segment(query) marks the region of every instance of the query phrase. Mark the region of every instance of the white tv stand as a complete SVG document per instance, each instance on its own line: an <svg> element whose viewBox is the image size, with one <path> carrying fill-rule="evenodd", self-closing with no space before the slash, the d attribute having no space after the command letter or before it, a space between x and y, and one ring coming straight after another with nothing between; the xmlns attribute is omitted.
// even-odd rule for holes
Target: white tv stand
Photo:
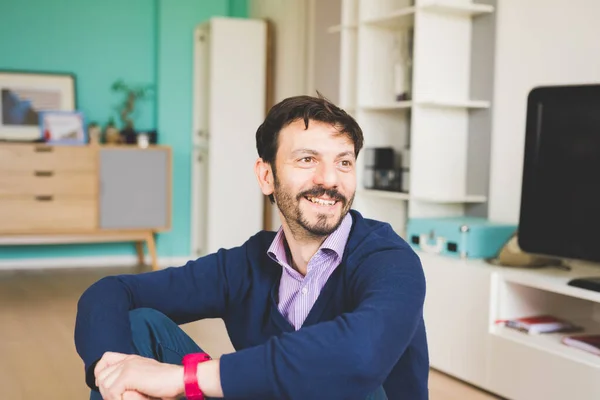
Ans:
<svg viewBox="0 0 600 400"><path fill-rule="evenodd" d="M600 357L562 344L560 340L565 334L530 335L497 325L496 320L547 313L568 319L585 327L585 333L600 333L600 293L570 286L566 283L574 278L600 275L600 267L573 263L571 272L554 268L532 269L493 266L482 260L462 260L419 252L428 284L425 308L425 319L428 336L431 366L436 369L511 400L539 399L550 400L577 400L598 399L600 395Z"/></svg>

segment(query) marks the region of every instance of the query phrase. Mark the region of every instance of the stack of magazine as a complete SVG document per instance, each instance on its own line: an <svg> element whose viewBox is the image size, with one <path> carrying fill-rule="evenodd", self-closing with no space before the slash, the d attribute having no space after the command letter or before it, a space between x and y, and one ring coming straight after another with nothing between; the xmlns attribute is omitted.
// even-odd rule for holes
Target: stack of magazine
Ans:
<svg viewBox="0 0 600 400"><path fill-rule="evenodd" d="M527 317L504 320L496 321L501 324L509 328L524 332L531 335L557 333L571 333L583 331L583 328L567 320L550 315L537 315ZM579 334L575 335L566 335L561 338L561 343L600 356L600 334Z"/></svg>
<svg viewBox="0 0 600 400"><path fill-rule="evenodd" d="M549 315L539 315L537 316L533 316L506 320L501 322L507 327L531 334L555 333L562 332L578 332L582 330L582 328L566 320Z"/></svg>

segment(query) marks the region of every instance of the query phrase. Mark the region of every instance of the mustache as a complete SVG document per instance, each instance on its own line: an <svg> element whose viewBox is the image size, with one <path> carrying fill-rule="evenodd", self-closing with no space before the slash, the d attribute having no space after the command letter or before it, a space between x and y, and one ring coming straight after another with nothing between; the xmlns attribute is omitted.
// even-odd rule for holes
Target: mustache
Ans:
<svg viewBox="0 0 600 400"><path fill-rule="evenodd" d="M340 201L346 204L347 200L345 196L335 189L328 189L321 187L314 187L314 188L304 191L297 195L297 200L299 200L303 197L320 197L326 194L330 198L336 201Z"/></svg>

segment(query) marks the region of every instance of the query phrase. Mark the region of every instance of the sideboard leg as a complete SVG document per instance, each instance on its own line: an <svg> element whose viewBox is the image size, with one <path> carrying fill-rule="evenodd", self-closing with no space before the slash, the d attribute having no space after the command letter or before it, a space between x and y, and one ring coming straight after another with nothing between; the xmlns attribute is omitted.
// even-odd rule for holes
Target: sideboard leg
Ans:
<svg viewBox="0 0 600 400"><path fill-rule="evenodd" d="M143 266L145 264L144 245L144 241L137 241L136 243L135 241L137 255L138 257L138 264L139 266Z"/></svg>
<svg viewBox="0 0 600 400"><path fill-rule="evenodd" d="M149 232L146 239L146 244L151 258L151 262L152 270L154 270L155 271L159 269L156 248L156 246L153 232Z"/></svg>

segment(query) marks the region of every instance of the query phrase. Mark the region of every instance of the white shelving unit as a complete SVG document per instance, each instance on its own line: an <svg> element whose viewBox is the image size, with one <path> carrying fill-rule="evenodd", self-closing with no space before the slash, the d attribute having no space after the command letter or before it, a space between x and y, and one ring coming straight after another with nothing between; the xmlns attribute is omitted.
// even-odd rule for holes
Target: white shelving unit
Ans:
<svg viewBox="0 0 600 400"><path fill-rule="evenodd" d="M582 334L600 334L600 293L569 286L568 282L575 277L600 276L600 267L574 264L569 272L556 269L530 270L500 270L494 274L491 287L489 332L490 336L489 369L491 388L505 397L519 399L539 397L546 399L596 399L600 391L600 357L579 349L565 345L561 341L564 336ZM493 321L544 314L550 314L570 321L582 327L582 332L531 335L498 325Z"/></svg>
<svg viewBox="0 0 600 400"><path fill-rule="evenodd" d="M423 1L419 8L426 11L463 16L467 16L471 17L494 12L494 7L490 5L473 3L462 1Z"/></svg>
<svg viewBox="0 0 600 400"><path fill-rule="evenodd" d="M398 167L409 168L408 194L376 196L369 190L358 191L355 201L356 208L369 217L390 222L396 231L404 236L407 219L411 217L452 216L467 214L471 204L484 204L487 200L487 188L471 188L468 182L469 150L469 125L471 113L491 108L490 98L471 98L471 73L472 22L475 17L494 12L494 7L487 4L475 4L465 0L342 0L340 24L330 28L329 32L341 35L340 68L340 105L356 118L363 129L366 147L393 147L398 155ZM363 160L359 157L359 187L364 189ZM403 76L404 96L398 96L394 89L400 90L396 76ZM409 161L401 161L403 155L409 155Z"/></svg>
<svg viewBox="0 0 600 400"><path fill-rule="evenodd" d="M460 379L511 400L526 400L530 399L561 400L567 399L588 400L597 399L600 392L600 357L561 343L562 337L576 333L561 333L532 335L505 327L495 321L544 314L549 314L564 318L582 327L583 331L575 334L600 334L600 293L567 285L570 279L600 275L600 265L579 263L571 265L572 269L568 271L552 268L536 269L508 268L491 265L482 260L465 260L418 252L423 265L428 285L428 292L424 313L427 330L431 366Z"/></svg>
<svg viewBox="0 0 600 400"><path fill-rule="evenodd" d="M364 189L357 192L363 195L376 198L400 200L405 201L411 199L408 193L397 192L378 190Z"/></svg>
<svg viewBox="0 0 600 400"><path fill-rule="evenodd" d="M366 26L372 26L376 27L394 29L410 27L414 24L415 7L401 7L403 8L393 9L384 14L376 14L375 16L371 16L361 20L361 25ZM364 7L366 7L365 3Z"/></svg>
<svg viewBox="0 0 600 400"><path fill-rule="evenodd" d="M485 109L490 107L490 102L488 101L467 100L463 101L449 100L444 100L436 99L434 100L422 100L417 103L419 106L426 107L448 108L479 109Z"/></svg>
<svg viewBox="0 0 600 400"><path fill-rule="evenodd" d="M368 104L360 104L359 106L360 110L365 111L388 111L395 110L410 109L414 103L411 101L390 101L392 102L387 102Z"/></svg>

